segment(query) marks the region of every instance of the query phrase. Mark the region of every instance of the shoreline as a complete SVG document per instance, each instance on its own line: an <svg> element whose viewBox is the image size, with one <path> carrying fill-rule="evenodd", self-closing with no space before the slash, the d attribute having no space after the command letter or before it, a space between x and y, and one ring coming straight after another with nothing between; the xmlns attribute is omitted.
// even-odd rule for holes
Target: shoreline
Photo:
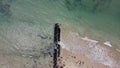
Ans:
<svg viewBox="0 0 120 68"><path fill-rule="evenodd" d="M117 49L113 46L112 46L111 42L107 41L102 42L102 43L98 41L92 39L87 36L84 37L79 35L79 33L73 29L69 28L61 28L62 32L61 31L61 36L62 36L60 44L61 44L61 48L62 46L64 50L65 49L71 52L73 52L79 54L79 52L83 54L92 61L96 62L97 63L101 63L102 65L106 65L112 68L119 68L120 64L120 57L119 59L120 53L118 49Z"/></svg>
<svg viewBox="0 0 120 68"><path fill-rule="evenodd" d="M116 36L109 35L104 32L102 32L102 35L98 34L99 33L95 30L88 29L88 27L86 28L81 27L81 30L76 28L77 27L73 25L69 25L68 27L67 25L67 29L65 26L62 26L63 31L64 29L71 30L73 32L74 32L78 33L81 38L85 38L86 37L90 39L91 40L99 41L97 42L102 45L106 45L117 49L118 50L120 50L120 48L119 43L120 45L119 41L120 41L117 37L116 39ZM103 37L104 36L106 37Z"/></svg>

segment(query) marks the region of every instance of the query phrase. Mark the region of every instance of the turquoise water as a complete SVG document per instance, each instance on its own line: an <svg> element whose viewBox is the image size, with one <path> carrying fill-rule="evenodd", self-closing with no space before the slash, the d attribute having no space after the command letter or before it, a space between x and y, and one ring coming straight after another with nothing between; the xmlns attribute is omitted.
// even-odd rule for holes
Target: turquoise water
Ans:
<svg viewBox="0 0 120 68"><path fill-rule="evenodd" d="M1 53L4 52L10 53L15 52L15 54L19 52L19 53L24 54L28 54L28 56L35 55L39 52L40 54L36 55L39 56L41 53L41 51L39 51L42 47L43 49L48 46L52 43L53 31L53 26L55 23L59 23L64 27L72 27L78 31L80 35L92 34L93 38L97 39L98 40L107 40L113 42L114 46L116 46L120 48L120 23L120 0L0 0L0 38L1 42L3 45L1 49ZM5 48L8 48L8 50L5 50ZM11 45L13 48L10 49ZM35 51L35 52L32 51L36 50ZM32 54L30 53L31 51L32 53Z"/></svg>
<svg viewBox="0 0 120 68"><path fill-rule="evenodd" d="M3 38L5 43L2 45L7 45L8 44L16 48L21 49L20 51L21 53L21 50L25 50L25 47L29 49L30 48L34 45L36 46L35 50L39 50L40 47L37 45L41 45L42 46L43 44L48 45L52 42L52 40L48 39L53 37L53 25L56 23L60 23L62 26L67 27L72 27L77 30L81 34L90 33L97 39L102 39L110 41L116 46L120 47L119 43L120 41L120 7L120 1L118 0L94 0L0 0L0 35L1 41ZM45 40L39 38L36 36L40 36L40 35L46 38ZM1 48L1 50L5 50L3 49ZM4 47L6 48L8 46ZM47 41L48 43L45 42ZM17 47L14 46L16 45Z"/></svg>
<svg viewBox="0 0 120 68"><path fill-rule="evenodd" d="M93 34L93 37L98 38L96 39L101 38L105 40L109 40L116 43L114 44L116 44L120 42L120 30L119 32L120 26L120 8L119 10L120 4L119 6L120 2L119 0L103 0L105 1L99 0L59 0L35 0L37 1L31 0L1 0L1 5L6 9L2 9L3 7L0 8L0 25L1 23L0 28L1 29L0 33L4 35L4 31L5 32L8 34L10 33L7 31L15 31L20 30L20 32L21 34L23 30L26 31L26 34L29 33L27 34L31 33L31 35L36 33L37 34L41 33L43 35L52 36L53 27L54 23L61 23L62 26L70 26L74 27L74 29L78 30L79 33L84 35L85 33L89 33ZM13 32L12 36L14 34Z"/></svg>

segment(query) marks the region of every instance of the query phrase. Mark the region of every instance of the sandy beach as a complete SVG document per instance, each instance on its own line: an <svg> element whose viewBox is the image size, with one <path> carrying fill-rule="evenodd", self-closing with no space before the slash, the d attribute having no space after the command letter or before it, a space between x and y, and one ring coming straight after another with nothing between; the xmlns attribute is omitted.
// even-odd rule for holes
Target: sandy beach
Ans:
<svg viewBox="0 0 120 68"><path fill-rule="evenodd" d="M120 66L120 55L119 51L117 51L114 47L108 46L111 44L108 44L108 41L107 43L108 45L105 45L104 42L102 43L98 41L91 39L90 38L85 36L85 37L80 36L79 33L78 33L74 30L69 28L65 29L67 28L62 28L61 31L62 31L61 34L61 43L60 41L61 47L61 53L60 62L57 63L61 63L59 64L63 66L63 68L119 68Z"/></svg>
<svg viewBox="0 0 120 68"><path fill-rule="evenodd" d="M55 68L57 67L57 63L56 57L59 53L60 52L61 54L59 58L58 65L59 63L60 68L120 68L120 0L0 0L0 68ZM54 34L54 24L55 24L58 23L60 24L61 34L60 36L60 30L56 30ZM58 41L60 45L58 47ZM61 45L61 49L59 49L60 47ZM59 42L58 40L59 37Z"/></svg>

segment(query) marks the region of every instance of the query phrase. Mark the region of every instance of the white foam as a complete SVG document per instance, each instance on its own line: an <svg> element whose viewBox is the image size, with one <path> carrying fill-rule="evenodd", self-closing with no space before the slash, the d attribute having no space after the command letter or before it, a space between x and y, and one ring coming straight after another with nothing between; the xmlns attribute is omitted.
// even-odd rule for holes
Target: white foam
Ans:
<svg viewBox="0 0 120 68"><path fill-rule="evenodd" d="M26 55L21 55L24 57L26 57Z"/></svg>
<svg viewBox="0 0 120 68"><path fill-rule="evenodd" d="M30 58L34 56L29 56Z"/></svg>
<svg viewBox="0 0 120 68"><path fill-rule="evenodd" d="M58 42L59 45L61 45L61 47L65 49L66 48L63 42Z"/></svg>
<svg viewBox="0 0 120 68"><path fill-rule="evenodd" d="M116 49L119 53L120 51L119 49Z"/></svg>
<svg viewBox="0 0 120 68"><path fill-rule="evenodd" d="M87 38L89 37L83 37L85 38L81 38L81 39L89 42L98 43L98 41L91 39Z"/></svg>
<svg viewBox="0 0 120 68"><path fill-rule="evenodd" d="M91 53L87 54L88 58L93 59L93 60L108 66L112 68L115 68L116 65L117 67L116 62L116 61L109 56L108 57L108 53L106 49L107 48L102 47L99 45L100 46L95 46L91 51Z"/></svg>
<svg viewBox="0 0 120 68"><path fill-rule="evenodd" d="M110 47L112 47L112 45L109 41L105 41L107 42L104 42L104 44Z"/></svg>
<svg viewBox="0 0 120 68"><path fill-rule="evenodd" d="M70 50L68 46L67 48L66 45L62 42L58 42L59 45L60 43L60 45L63 49Z"/></svg>

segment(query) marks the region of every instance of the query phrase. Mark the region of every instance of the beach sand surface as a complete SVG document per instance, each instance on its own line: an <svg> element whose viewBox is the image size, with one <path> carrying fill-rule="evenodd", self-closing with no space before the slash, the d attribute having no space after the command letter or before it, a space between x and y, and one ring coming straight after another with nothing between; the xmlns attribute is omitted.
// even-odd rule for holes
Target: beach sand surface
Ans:
<svg viewBox="0 0 120 68"><path fill-rule="evenodd" d="M78 31L73 30L75 29L67 28L63 27L61 30L61 43L60 41L61 49L61 53L60 62L57 62L65 68L119 68L120 66L120 55L119 51L117 51L114 47L106 46L104 43L103 41L103 43L96 40L90 39L90 37L86 37L85 35L85 37L78 35L80 34L76 32Z"/></svg>

